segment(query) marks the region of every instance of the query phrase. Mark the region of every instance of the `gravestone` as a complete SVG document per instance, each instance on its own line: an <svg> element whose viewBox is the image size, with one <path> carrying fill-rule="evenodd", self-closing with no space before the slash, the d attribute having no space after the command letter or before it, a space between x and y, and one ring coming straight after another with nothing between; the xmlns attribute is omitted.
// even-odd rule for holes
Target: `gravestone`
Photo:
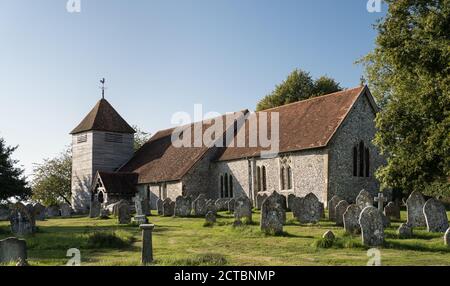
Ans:
<svg viewBox="0 0 450 286"><path fill-rule="evenodd" d="M309 223L314 223L314 224L319 222L321 217L321 210L320 203L318 199L313 193L310 193L304 197L300 204L300 210L297 214L297 218L299 222L304 224Z"/></svg>
<svg viewBox="0 0 450 286"><path fill-rule="evenodd" d="M175 211L174 209L175 216L182 217L187 217L191 215L192 209L192 201L191 197L187 196L178 196L175 201Z"/></svg>
<svg viewBox="0 0 450 286"><path fill-rule="evenodd" d="M234 212L235 204L235 199L233 198L229 200L227 204L228 212L232 213Z"/></svg>
<svg viewBox="0 0 450 286"><path fill-rule="evenodd" d="M335 221L336 217L335 213L335 209L338 203L343 200L339 197L340 196L334 195L328 203L329 219L331 221Z"/></svg>
<svg viewBox="0 0 450 286"><path fill-rule="evenodd" d="M36 229L35 222L35 218L33 213L29 211L29 210L26 206L19 202L12 207L12 211L10 216L11 232L16 235L23 236L35 233Z"/></svg>
<svg viewBox="0 0 450 286"><path fill-rule="evenodd" d="M174 215L175 203L170 198L166 198L163 202L162 207L162 216L169 217Z"/></svg>
<svg viewBox="0 0 450 286"><path fill-rule="evenodd" d="M228 203L229 199L221 198L220 198L215 201L215 206L217 211L227 211L228 209Z"/></svg>
<svg viewBox="0 0 450 286"><path fill-rule="evenodd" d="M349 205L346 200L342 200L336 205L335 212L335 221L337 226L344 226L344 221L343 216Z"/></svg>
<svg viewBox="0 0 450 286"><path fill-rule="evenodd" d="M407 224L411 226L412 227L425 227L426 223L425 216L423 212L423 208L425 203L425 200L420 192L416 191L415 191L411 193L406 202L407 210Z"/></svg>
<svg viewBox="0 0 450 286"><path fill-rule="evenodd" d="M203 217L206 215L206 211L207 201L204 195L202 193L198 198L194 200L192 204L193 214L195 216ZM212 201L208 203L211 204L214 202Z"/></svg>
<svg viewBox="0 0 450 286"><path fill-rule="evenodd" d="M359 222L359 218L362 210L359 206L355 204L350 204L347 208L343 215L343 222L345 231L350 234L358 234L361 232L361 228Z"/></svg>
<svg viewBox="0 0 450 286"><path fill-rule="evenodd" d="M102 219L109 219L109 216L111 212L110 211L108 208L102 208L100 209L100 213L99 217ZM118 213L117 204L114 209L114 215L117 216L118 216Z"/></svg>
<svg viewBox="0 0 450 286"><path fill-rule="evenodd" d="M241 196L236 199L235 198L234 215L235 221L239 221L240 222L243 217L246 221L251 222L252 220L252 204L249 198L245 196Z"/></svg>
<svg viewBox="0 0 450 286"><path fill-rule="evenodd" d="M58 217L62 215L61 214L60 210L58 206L53 205L53 206L48 207L46 210L46 216L50 218L54 217Z"/></svg>
<svg viewBox="0 0 450 286"><path fill-rule="evenodd" d="M207 224L214 224L216 221L216 214L214 212L210 211L209 210L205 216L205 220Z"/></svg>
<svg viewBox="0 0 450 286"><path fill-rule="evenodd" d="M95 197L92 201L91 199L90 206L89 217L92 218L96 218L100 216L101 204Z"/></svg>
<svg viewBox="0 0 450 286"><path fill-rule="evenodd" d="M44 221L46 218L46 207L39 203L34 203L33 206L34 215L36 220L40 221Z"/></svg>
<svg viewBox="0 0 450 286"><path fill-rule="evenodd" d="M208 200L206 204L206 208L205 212L207 212L205 213L212 212L216 215L217 215L217 211L218 211L216 206L215 201L211 200L209 202Z"/></svg>
<svg viewBox="0 0 450 286"><path fill-rule="evenodd" d="M128 202L124 200L121 200L117 205L117 209L118 223L121 224L130 224L131 222L131 215L130 206Z"/></svg>
<svg viewBox="0 0 450 286"><path fill-rule="evenodd" d="M329 230L325 232L322 237L323 238L327 240L334 240L335 238L335 237L334 233L330 230Z"/></svg>
<svg viewBox="0 0 450 286"><path fill-rule="evenodd" d="M7 221L9 220L10 212L11 212L9 206L7 205L0 205L0 221Z"/></svg>
<svg viewBox="0 0 450 286"><path fill-rule="evenodd" d="M356 204L362 209L363 209L368 206L373 206L374 203L372 195L367 191L363 189L364 190L361 190L356 199Z"/></svg>
<svg viewBox="0 0 450 286"><path fill-rule="evenodd" d="M163 211L162 207L163 205L163 200L162 200L158 198L157 203L156 201L157 211L158 215L162 215Z"/></svg>
<svg viewBox="0 0 450 286"><path fill-rule="evenodd" d="M72 213L72 209L70 205L66 203L64 203L59 206L60 208L62 218L63 217L70 217Z"/></svg>
<svg viewBox="0 0 450 286"><path fill-rule="evenodd" d="M430 198L424 205L423 211L426 221L427 228L428 232L445 232L449 227L449 225L446 210L443 204L438 200L434 198Z"/></svg>
<svg viewBox="0 0 450 286"><path fill-rule="evenodd" d="M262 231L269 234L281 234L283 231L283 225L286 219L286 215L285 210L283 206L283 200L279 197L282 196L275 191L269 196L265 199L262 205L261 216L261 221L260 226Z"/></svg>
<svg viewBox="0 0 450 286"><path fill-rule="evenodd" d="M295 194L289 194L287 198L287 206L288 210L292 211L292 207L293 199L296 197Z"/></svg>
<svg viewBox="0 0 450 286"><path fill-rule="evenodd" d="M291 199L291 210L293 214L293 217L297 219L298 220L301 215L301 214L303 207L303 202L304 198L302 197L295 197Z"/></svg>
<svg viewBox="0 0 450 286"><path fill-rule="evenodd" d="M444 244L448 246L450 246L450 228L445 232L444 239Z"/></svg>
<svg viewBox="0 0 450 286"><path fill-rule="evenodd" d="M400 209L398 205L393 202L389 202L384 209L384 215L387 217L391 219L400 220Z"/></svg>
<svg viewBox="0 0 450 286"><path fill-rule="evenodd" d="M258 194L256 198L256 207L257 209L261 209L262 208L262 204L267 197L268 197L267 194L263 193L265 194Z"/></svg>
<svg viewBox="0 0 450 286"><path fill-rule="evenodd" d="M381 212L383 212L384 203L388 200L384 197L383 193L378 193L378 196L374 199L376 203L377 201L378 206L378 210Z"/></svg>
<svg viewBox="0 0 450 286"><path fill-rule="evenodd" d="M324 204L323 202L319 202L320 212L320 214L321 218L325 218L325 209Z"/></svg>
<svg viewBox="0 0 450 286"><path fill-rule="evenodd" d="M401 224L397 231L399 238L403 238L401 239L408 238L412 238L413 234L413 229L408 224L404 223L402 224Z"/></svg>
<svg viewBox="0 0 450 286"><path fill-rule="evenodd" d="M360 215L359 223L361 227L362 241L363 245L371 247L382 246L384 242L384 231L382 213L376 208L372 206L366 206L362 211Z"/></svg>
<svg viewBox="0 0 450 286"><path fill-rule="evenodd" d="M6 239L0 240L0 263L7 263L16 262L20 260L26 261L27 257L27 250L26 241L21 239L18 239L14 237L10 238Z"/></svg>

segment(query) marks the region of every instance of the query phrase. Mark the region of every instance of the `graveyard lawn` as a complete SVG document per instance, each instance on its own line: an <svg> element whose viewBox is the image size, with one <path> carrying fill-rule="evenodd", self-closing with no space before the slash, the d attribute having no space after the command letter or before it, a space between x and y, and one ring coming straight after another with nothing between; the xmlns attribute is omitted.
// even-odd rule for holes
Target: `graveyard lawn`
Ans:
<svg viewBox="0 0 450 286"><path fill-rule="evenodd" d="M287 213L287 223L284 227L284 234L279 236L270 236L262 234L259 228L260 212L253 213L254 224L234 228L232 215L222 212L218 214L217 221L212 227L204 227L205 218L177 218L156 216L154 211L148 220L155 225L153 240L155 265L298 265L352 265L365 266L368 260L367 248L362 246L360 237L346 236L342 227L337 227L331 222L323 220L317 225L301 225L292 219L292 213ZM82 217L71 218L52 219L37 222L38 232L33 236L26 237L28 248L29 264L34 265L65 265L69 259L66 255L69 248L79 248L81 252L81 265L140 265L141 233L137 227L129 225L119 226L116 219L101 220ZM401 222L393 222L391 227L387 229L385 246L381 250L381 265L450 265L450 247L446 247L443 242L443 234L427 233L425 229L415 229L413 239L398 239L396 231ZM88 244L89 235L99 232L114 232L120 237L126 237L132 244L114 248L110 246L95 248ZM327 230L332 230L337 238L336 243L329 248L317 248L318 241ZM0 222L0 240L10 236L8 222ZM402 211L402 223L406 218L406 213Z"/></svg>

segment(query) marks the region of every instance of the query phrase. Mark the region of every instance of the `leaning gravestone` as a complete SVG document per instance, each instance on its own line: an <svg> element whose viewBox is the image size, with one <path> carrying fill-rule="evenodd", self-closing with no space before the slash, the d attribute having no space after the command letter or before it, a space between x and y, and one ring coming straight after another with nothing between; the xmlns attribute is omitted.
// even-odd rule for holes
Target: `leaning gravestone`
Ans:
<svg viewBox="0 0 450 286"><path fill-rule="evenodd" d="M228 212L232 213L234 212L235 204L235 199L233 198L229 200L227 204L227 206Z"/></svg>
<svg viewBox="0 0 450 286"><path fill-rule="evenodd" d="M199 197L193 201L192 207L194 216L204 216L206 215L206 211L207 201L204 195L199 195ZM211 203L213 203L212 201Z"/></svg>
<svg viewBox="0 0 450 286"><path fill-rule="evenodd" d="M121 200L117 205L117 212L118 220L119 224L130 224L131 222L131 215L130 206L128 202L124 200Z"/></svg>
<svg viewBox="0 0 450 286"><path fill-rule="evenodd" d="M308 223L312 223L314 224L319 222L321 217L321 208L320 203L318 199L313 193L309 193L309 194L305 196L301 202L300 206L300 210L297 215L297 220L298 218L299 222L304 224Z"/></svg>
<svg viewBox="0 0 450 286"><path fill-rule="evenodd" d="M257 209L261 209L262 208L262 204L267 197L268 197L267 194L258 194L256 198L256 207Z"/></svg>
<svg viewBox="0 0 450 286"><path fill-rule="evenodd" d="M362 209L363 209L368 206L373 206L374 203L372 195L367 191L363 189L364 190L361 190L356 199L356 204Z"/></svg>
<svg viewBox="0 0 450 286"><path fill-rule="evenodd" d="M89 217L92 218L96 218L100 216L101 204L95 197L92 201L91 199L90 206Z"/></svg>
<svg viewBox="0 0 450 286"><path fill-rule="evenodd" d="M40 221L44 221L46 218L46 207L39 203L34 203L33 205L33 209L35 217L36 220Z"/></svg>
<svg viewBox="0 0 450 286"><path fill-rule="evenodd" d="M343 200L336 205L335 212L335 221L337 226L344 226L344 221L343 216L349 205L347 201Z"/></svg>
<svg viewBox="0 0 450 286"><path fill-rule="evenodd" d="M72 213L72 209L70 205L66 203L64 203L60 205L61 215L63 217L70 217Z"/></svg>
<svg viewBox="0 0 450 286"><path fill-rule="evenodd" d="M334 195L328 203L329 219L329 220L334 221L335 221L336 217L335 213L335 209L338 203L343 200L339 197L340 196Z"/></svg>
<svg viewBox="0 0 450 286"><path fill-rule="evenodd" d="M384 209L384 215L387 217L391 219L400 220L400 209L398 205L393 202L389 202Z"/></svg>
<svg viewBox="0 0 450 286"><path fill-rule="evenodd" d="M397 231L398 232L399 238L411 238L413 235L413 229L408 224L404 223L402 224L401 224Z"/></svg>
<svg viewBox="0 0 450 286"><path fill-rule="evenodd" d="M281 234L283 231L283 225L285 221L286 217L285 210L283 206L283 202L280 198L280 196L275 190L270 196L265 199L262 205L260 226L262 231L269 234Z"/></svg>
<svg viewBox="0 0 450 286"><path fill-rule="evenodd" d="M366 246L372 247L377 246L382 246L384 242L384 229L383 224L382 213L376 208L372 206L366 206L362 211L360 216L359 223L361 227L362 239L362 243Z"/></svg>
<svg viewBox="0 0 450 286"><path fill-rule="evenodd" d="M192 209L192 202L191 197L187 196L178 196L175 201L175 208L174 212L175 216L182 217L187 217L191 215Z"/></svg>
<svg viewBox="0 0 450 286"><path fill-rule="evenodd" d="M289 194L287 198L287 206L288 210L292 211L292 207L293 199L296 197L295 194Z"/></svg>
<svg viewBox="0 0 450 286"><path fill-rule="evenodd" d="M10 218L11 229L12 233L21 236L23 236L35 233L36 229L35 222L35 218L33 213L29 211L29 210L26 206L19 202L13 206Z"/></svg>
<svg viewBox="0 0 450 286"><path fill-rule="evenodd" d="M158 215L162 215L162 210L163 200L162 200L158 198L158 200L156 202L157 211Z"/></svg>
<svg viewBox="0 0 450 286"><path fill-rule="evenodd" d="M14 238L12 237L13 238L9 238L2 240L0 240L0 263L5 263L18 262L19 260L26 261L27 257L27 250L26 241L21 239Z"/></svg>
<svg viewBox="0 0 450 286"><path fill-rule="evenodd" d="M423 212L425 216L427 227L428 232L445 232L449 227L449 225L446 210L443 204L438 200L434 198L430 198L424 205Z"/></svg>
<svg viewBox="0 0 450 286"><path fill-rule="evenodd" d="M162 207L162 216L169 217L174 215L175 203L170 198L166 198L163 202Z"/></svg>
<svg viewBox="0 0 450 286"><path fill-rule="evenodd" d="M10 209L8 205L0 205L0 221L8 221L9 219L10 213Z"/></svg>
<svg viewBox="0 0 450 286"><path fill-rule="evenodd" d="M249 198L245 196L238 197L240 198L235 199L234 214L235 221L239 221L239 222L244 218L247 222L251 222L252 220L252 204Z"/></svg>
<svg viewBox="0 0 450 286"><path fill-rule="evenodd" d="M359 218L362 210L359 206L355 204L350 204L347 208L343 215L343 222L345 231L350 234L359 234L361 230L361 228L359 222Z"/></svg>
<svg viewBox="0 0 450 286"><path fill-rule="evenodd" d="M411 226L412 227L422 227L426 226L426 222L425 217L423 212L423 208L425 203L425 200L419 191L415 191L411 193L406 202L407 210L407 224Z"/></svg>

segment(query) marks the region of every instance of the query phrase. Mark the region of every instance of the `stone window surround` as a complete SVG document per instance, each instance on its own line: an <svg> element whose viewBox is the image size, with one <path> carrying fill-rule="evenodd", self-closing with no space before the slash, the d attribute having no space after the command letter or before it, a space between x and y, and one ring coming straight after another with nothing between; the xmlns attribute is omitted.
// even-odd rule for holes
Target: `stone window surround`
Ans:
<svg viewBox="0 0 450 286"><path fill-rule="evenodd" d="M293 191L294 187L293 182L295 182L294 177L293 179L292 164L292 160L290 154L286 154L288 155L280 156L278 159L278 165L279 175L278 173L279 181L279 187L280 191L289 192Z"/></svg>
<svg viewBox="0 0 450 286"><path fill-rule="evenodd" d="M219 198L233 198L234 196L234 181L235 181L232 175L226 172L219 175L219 184L218 188Z"/></svg>

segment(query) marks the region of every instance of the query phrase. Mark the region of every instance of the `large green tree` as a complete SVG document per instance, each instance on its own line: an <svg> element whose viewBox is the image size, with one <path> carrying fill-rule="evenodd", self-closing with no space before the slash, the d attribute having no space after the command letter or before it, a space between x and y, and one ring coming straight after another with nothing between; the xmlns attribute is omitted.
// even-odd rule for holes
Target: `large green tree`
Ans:
<svg viewBox="0 0 450 286"><path fill-rule="evenodd" d="M389 7L387 15L376 26L379 33L376 42L376 49L363 59L370 87L381 108L376 120L378 131L374 142L388 158L387 165L378 170L377 175L384 187L397 188L407 193L417 190L429 195L450 195L450 0L386 0Z"/></svg>
<svg viewBox="0 0 450 286"><path fill-rule="evenodd" d="M54 205L65 202L70 204L71 192L71 182L72 158L71 149L67 148L66 150L54 158L48 159L44 159L43 163L35 164L33 175L32 187L33 195L33 200L38 201L47 206Z"/></svg>
<svg viewBox="0 0 450 286"><path fill-rule="evenodd" d="M23 174L24 170L16 166L18 162L11 157L13 153L18 147L13 147L7 146L3 138L0 138L0 202L5 201L11 198L20 199L24 199L28 198L31 193L31 191L27 184L25 176Z"/></svg>
<svg viewBox="0 0 450 286"><path fill-rule="evenodd" d="M258 102L256 110L260 111L290 103L334 92L342 90L341 88L335 80L326 76L323 76L315 80L313 80L309 73L302 70L296 69L280 84L276 86L275 90Z"/></svg>

